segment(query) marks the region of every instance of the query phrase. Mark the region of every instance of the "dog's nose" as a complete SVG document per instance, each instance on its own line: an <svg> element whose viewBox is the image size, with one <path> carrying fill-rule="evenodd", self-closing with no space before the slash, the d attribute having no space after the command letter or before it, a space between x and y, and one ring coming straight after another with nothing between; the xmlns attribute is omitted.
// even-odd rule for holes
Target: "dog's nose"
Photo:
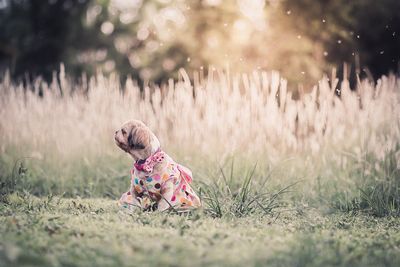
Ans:
<svg viewBox="0 0 400 267"><path fill-rule="evenodd" d="M119 132L117 131L119 130L115 131L115 135Z"/></svg>

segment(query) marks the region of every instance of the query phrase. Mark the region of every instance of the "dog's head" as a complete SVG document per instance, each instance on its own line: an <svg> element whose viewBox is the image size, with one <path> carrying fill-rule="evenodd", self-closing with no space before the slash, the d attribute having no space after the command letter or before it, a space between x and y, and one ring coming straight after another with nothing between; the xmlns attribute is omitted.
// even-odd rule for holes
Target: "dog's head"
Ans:
<svg viewBox="0 0 400 267"><path fill-rule="evenodd" d="M129 121L122 125L121 129L117 130L114 137L117 146L123 150L128 153L136 160L143 160L147 158L158 150L160 146L160 143L158 139L144 123L138 120Z"/></svg>

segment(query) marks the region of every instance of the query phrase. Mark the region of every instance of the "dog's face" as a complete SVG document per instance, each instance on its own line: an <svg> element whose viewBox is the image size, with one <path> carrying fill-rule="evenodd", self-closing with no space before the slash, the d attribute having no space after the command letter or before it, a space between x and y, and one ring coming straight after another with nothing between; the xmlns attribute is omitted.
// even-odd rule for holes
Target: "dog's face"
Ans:
<svg viewBox="0 0 400 267"><path fill-rule="evenodd" d="M159 140L156 137L146 125L142 122L137 120L132 120L134 121L129 121L122 125L121 129L117 130L114 137L116 144L123 150L128 153L136 160L142 160L147 158L154 153L155 153L160 146Z"/></svg>

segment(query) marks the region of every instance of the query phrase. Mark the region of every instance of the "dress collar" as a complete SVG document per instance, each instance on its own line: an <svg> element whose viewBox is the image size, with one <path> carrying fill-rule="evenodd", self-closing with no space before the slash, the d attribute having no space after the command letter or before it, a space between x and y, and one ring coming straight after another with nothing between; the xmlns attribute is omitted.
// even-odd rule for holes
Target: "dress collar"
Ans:
<svg viewBox="0 0 400 267"><path fill-rule="evenodd" d="M142 171L148 173L152 172L155 165L163 161L165 157L165 152L163 152L159 147L156 152L151 155L146 159L141 159L137 160L134 164L135 169L139 171Z"/></svg>

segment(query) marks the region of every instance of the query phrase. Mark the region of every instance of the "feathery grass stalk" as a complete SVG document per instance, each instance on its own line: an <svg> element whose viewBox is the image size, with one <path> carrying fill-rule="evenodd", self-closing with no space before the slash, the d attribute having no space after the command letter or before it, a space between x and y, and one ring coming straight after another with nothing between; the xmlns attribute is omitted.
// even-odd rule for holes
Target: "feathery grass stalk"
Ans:
<svg viewBox="0 0 400 267"><path fill-rule="evenodd" d="M400 79L394 75L384 76L375 83L360 80L355 88L349 88L349 83L344 80L341 84L334 74L329 80L326 76L308 92L295 99L285 80L276 72L254 72L250 74L232 75L227 72L210 70L208 77L204 78L195 73L194 84L183 69L179 81L170 80L167 85L139 88L136 82L129 79L121 88L117 75L90 77L87 82L73 83L62 69L50 84L39 78L25 84L12 82L7 74L0 80L0 167L2 183L9 177L16 160L24 157L35 158L23 160L27 173L24 178L33 194L64 193L68 196L106 196L115 198L127 188L127 174L132 162L114 146L113 133L125 120L134 118L143 120L158 135L164 149L178 161L194 169L195 181L210 185L215 183L207 173L218 169L221 163L234 155L242 170L251 169L255 162L259 162L256 172L243 180L235 176L223 174L224 183L214 188L204 186L205 197L210 198L210 208L218 217L227 214L226 203L222 202L221 195L228 196L234 204L228 211L238 216L257 210L270 210L275 204L264 203L263 191L254 195L254 186L262 183L266 168L279 166L280 171L268 177L271 188L283 188L304 177L304 183L298 184L294 198L312 203L320 201L341 203L351 209L365 205L386 214L398 208L399 191L396 190L400 163L399 143L400 137ZM389 172L381 168L368 175L362 164L367 153L371 157L370 164L378 167L390 153L392 158ZM284 163L289 157L292 161Z"/></svg>

